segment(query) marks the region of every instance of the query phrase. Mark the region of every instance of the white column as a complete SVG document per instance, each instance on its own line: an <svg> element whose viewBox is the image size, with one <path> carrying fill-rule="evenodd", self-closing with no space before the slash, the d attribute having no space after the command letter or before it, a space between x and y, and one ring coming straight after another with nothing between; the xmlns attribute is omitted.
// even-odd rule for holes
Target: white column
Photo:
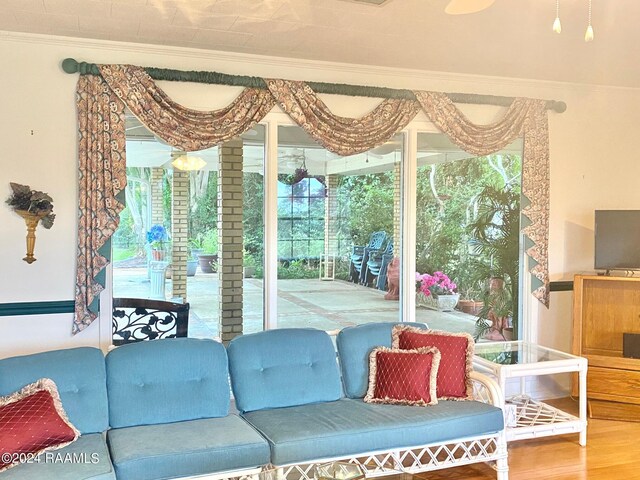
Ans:
<svg viewBox="0 0 640 480"><path fill-rule="evenodd" d="M403 183L401 212L402 224L402 233L400 254L401 258L400 292L401 297L401 320L407 322L415 322L415 274L416 252L416 186L417 164L417 137L418 133L415 127L409 127L404 133L404 144L402 177Z"/></svg>
<svg viewBox="0 0 640 480"><path fill-rule="evenodd" d="M277 328L277 301L278 297L277 284L277 267L278 263L277 244L277 187L278 165L278 125L276 121L267 121L265 141L264 192L264 265L263 291L264 299L263 303L264 313L263 321L265 330Z"/></svg>

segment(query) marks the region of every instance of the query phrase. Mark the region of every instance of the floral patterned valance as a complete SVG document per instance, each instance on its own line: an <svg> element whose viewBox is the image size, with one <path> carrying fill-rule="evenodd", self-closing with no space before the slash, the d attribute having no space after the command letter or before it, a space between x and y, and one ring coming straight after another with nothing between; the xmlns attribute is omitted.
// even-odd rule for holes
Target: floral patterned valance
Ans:
<svg viewBox="0 0 640 480"><path fill-rule="evenodd" d="M464 150L479 155L486 155L498 151L518 137L524 136L523 192L530 202L522 210L531 222L523 230L532 243L527 252L534 261L530 271L538 281L533 294L547 306L549 300L548 255L549 160L547 114L544 100L515 99L502 120L491 125L475 125L466 118L444 93L414 91L416 100L404 98L384 99L371 113L359 118L347 118L334 115L306 82L266 79L267 89L247 88L228 106L219 110L206 112L189 109L174 102L141 67L126 65L98 65L100 75L82 75L76 91L78 97L80 186L76 307L73 332L79 332L97 317L92 305L103 288L96 278L108 263L99 251L118 227L118 214L123 207L115 197L126 187L125 163L124 107L128 107L140 121L162 140L175 147L187 151L201 150L234 138L248 130L257 123L277 104L304 130L329 151L344 156L365 152L388 141L408 124L422 109L436 125Z"/></svg>

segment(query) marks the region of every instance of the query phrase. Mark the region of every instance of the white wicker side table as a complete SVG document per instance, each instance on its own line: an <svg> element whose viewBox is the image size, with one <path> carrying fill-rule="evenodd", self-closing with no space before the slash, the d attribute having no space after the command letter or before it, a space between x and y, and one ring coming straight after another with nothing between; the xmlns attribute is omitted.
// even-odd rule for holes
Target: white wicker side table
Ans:
<svg viewBox="0 0 640 480"><path fill-rule="evenodd" d="M523 341L510 341L508 342L489 342L476 344L473 362L475 370L495 376L505 396L507 405L513 404L516 412L514 425L507 425L507 441L571 433L579 433L579 444L585 447L587 439L586 379L587 375L587 359ZM577 372L579 379L579 418L573 415L540 401L535 400L527 394L526 377L557 374L556 373ZM520 378L520 394L506 398L506 386L507 378Z"/></svg>

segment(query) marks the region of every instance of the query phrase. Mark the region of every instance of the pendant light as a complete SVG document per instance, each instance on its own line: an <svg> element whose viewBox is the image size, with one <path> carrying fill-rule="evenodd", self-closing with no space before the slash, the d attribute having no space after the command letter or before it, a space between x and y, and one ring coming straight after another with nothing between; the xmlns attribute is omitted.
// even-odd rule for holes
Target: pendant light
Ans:
<svg viewBox="0 0 640 480"><path fill-rule="evenodd" d="M586 30L584 40L585 38L585 42L588 42L593 41L594 37L594 33L593 28L591 24L592 10L592 0L589 0L588 11L588 26Z"/></svg>
<svg viewBox="0 0 640 480"><path fill-rule="evenodd" d="M561 22L559 16L559 0L556 0L556 17L553 23L553 27L552 28L553 32L560 34L562 29L561 24Z"/></svg>

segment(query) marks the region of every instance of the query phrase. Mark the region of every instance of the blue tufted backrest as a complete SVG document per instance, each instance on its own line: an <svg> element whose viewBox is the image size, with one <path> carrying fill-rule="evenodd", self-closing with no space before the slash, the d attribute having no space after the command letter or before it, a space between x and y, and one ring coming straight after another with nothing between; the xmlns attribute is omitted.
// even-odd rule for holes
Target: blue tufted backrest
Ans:
<svg viewBox="0 0 640 480"><path fill-rule="evenodd" d="M290 328L278 329L240 336L233 339L228 346L231 380L237 407L242 412L307 404L334 401L342 397L342 389L335 351L332 341L325 331L302 328Z"/></svg>
<svg viewBox="0 0 640 480"><path fill-rule="evenodd" d="M373 348L380 346L391 347L392 341L391 337L393 326L398 325L398 322L382 322L378 323L369 323L345 328L341 330L336 338L336 342L346 397L352 398L363 398L367 392L369 377L369 355ZM409 325L427 329L427 325L420 323L402 323L402 325Z"/></svg>
<svg viewBox="0 0 640 480"><path fill-rule="evenodd" d="M106 359L110 425L115 428L139 425L159 424L204 418L222 417L228 415L230 400L227 354L222 344L209 339L175 338L134 343L121 346L108 353Z"/></svg>
<svg viewBox="0 0 640 480"><path fill-rule="evenodd" d="M73 425L83 434L102 432L109 427L104 355L100 349L89 347L82 347L7 358L0 361L0 396L8 395L41 378L49 378L56 383L63 407Z"/></svg>

